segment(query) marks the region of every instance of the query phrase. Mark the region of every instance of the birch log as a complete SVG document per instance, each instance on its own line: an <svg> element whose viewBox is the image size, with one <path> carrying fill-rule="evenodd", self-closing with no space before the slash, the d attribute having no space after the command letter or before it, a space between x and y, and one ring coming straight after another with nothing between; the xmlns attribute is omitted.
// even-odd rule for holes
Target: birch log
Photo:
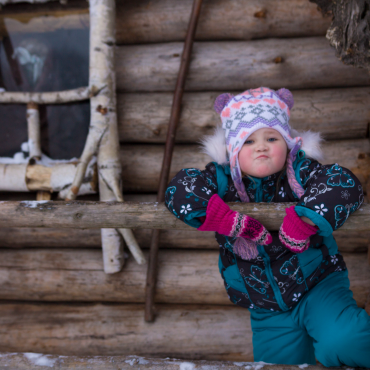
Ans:
<svg viewBox="0 0 370 370"><path fill-rule="evenodd" d="M117 129L115 92L114 54L115 9L115 2L109 0L100 2L96 1L90 1L90 17L92 26L90 30L90 83L107 86L100 94L90 100L91 123L105 127L105 132L101 137L98 152L99 194L101 201L115 201L117 193L121 194L121 167L118 157L119 147ZM110 274L120 271L124 265L123 242L122 237L116 229L101 229L101 237L104 267L105 273ZM69 196L70 199L75 199Z"/></svg>
<svg viewBox="0 0 370 370"><path fill-rule="evenodd" d="M132 370L132 366L140 367L141 370L149 369L152 370L161 370L196 369L209 369L216 370L220 369L235 370L240 370L240 366L248 367L258 367L262 366L266 370L299 370L301 365L274 365L276 364L267 365L262 362L246 362L224 361L194 360L188 362L183 359L171 359L167 357L166 359L143 357L134 355L120 356L88 356L68 356L48 355L29 353L0 353L0 367L9 368L19 370L27 370L31 368L36 370L46 368L40 363L53 366L59 370L74 370L77 368L88 368L92 370L115 370L118 368L121 370ZM316 365L309 365L309 370L327 370L323 365L318 364Z"/></svg>
<svg viewBox="0 0 370 370"><path fill-rule="evenodd" d="M40 228L0 228L0 247L11 248L101 248L101 234L99 229L70 229ZM219 246L215 240L213 232L200 232L196 230L162 230L161 235L160 249L190 249L201 250L203 249L218 250ZM370 231L366 232L362 232L347 230L338 230L334 234L340 252L351 253L366 253L370 244ZM139 229L133 231L136 239L141 247L145 249L149 248L151 235L151 229Z"/></svg>
<svg viewBox="0 0 370 370"><path fill-rule="evenodd" d="M27 104L27 119L28 135L28 139L29 153L30 159L41 159L41 140L40 121L38 105L32 102Z"/></svg>
<svg viewBox="0 0 370 370"><path fill-rule="evenodd" d="M0 92L0 103L10 103L19 104L23 103L48 104L58 104L89 99L90 96L93 96L98 93L98 89L92 85L91 88L85 87L69 90L54 92Z"/></svg>
<svg viewBox="0 0 370 370"><path fill-rule="evenodd" d="M310 37L308 38L274 39L248 41L210 42L194 43L193 56L185 88L189 91L222 91L235 90L242 91L260 86L268 86L274 89L284 87L292 89L358 86L365 86L370 84L370 77L368 73L342 64L336 57L327 40L323 37ZM117 48L117 87L119 91L174 91L183 43L167 43L153 45L121 46Z"/></svg>
<svg viewBox="0 0 370 370"><path fill-rule="evenodd" d="M47 250L43 249L23 250L8 250L2 249L0 253L0 300L7 300L106 302L119 302L142 303L145 299L146 268L137 264L131 257L127 260L122 272L111 275L104 274L100 251L87 249L81 250ZM159 273L155 301L160 303L177 304L213 304L232 305L228 298L218 267L218 259L219 251L200 251L164 250L160 252L159 263ZM364 307L370 290L370 267L368 263L366 253L348 254L343 254L349 273L349 277L356 302L360 307Z"/></svg>
<svg viewBox="0 0 370 370"><path fill-rule="evenodd" d="M163 153L163 147L158 145L125 145L121 150L121 157L124 182L123 187L125 192L155 192L158 186L158 179ZM370 158L370 143L368 139L362 139L360 140L351 140L331 141L324 144L323 149L325 160L321 163L326 164L337 163L353 171L365 187L369 184ZM180 145L175 147L171 168L170 178L174 177L180 169L193 167L203 169L212 159L205 154L201 153L199 146L193 145Z"/></svg>
<svg viewBox="0 0 370 370"><path fill-rule="evenodd" d="M96 202L88 201L62 202L30 201L10 202L0 202L0 227L19 227L88 228L119 228L191 230L192 228L175 217L170 213L163 203L113 202ZM294 203L250 203L229 203L232 209L241 213L245 213L258 220L270 230L278 230L285 216L285 208L293 205ZM369 231L370 219L370 204L362 204L359 210L353 213L340 230Z"/></svg>
<svg viewBox="0 0 370 370"><path fill-rule="evenodd" d="M59 192L63 195L64 192L70 188L76 171L76 163L64 163L54 164L50 167L45 165L37 164L33 165L27 164L6 164L0 163L0 191L15 191L24 192L41 190L51 192ZM83 180L83 184L81 188L81 194L92 194L97 192L97 186L96 163L94 160L90 162Z"/></svg>
<svg viewBox="0 0 370 370"><path fill-rule="evenodd" d="M310 90L301 90L293 91L295 103L291 113L290 123L292 127L298 130L310 130L322 133L327 140L365 138L367 134L370 120L370 87L361 88L345 88ZM138 143L164 143L171 107L172 93L127 93L118 95L118 117L120 141ZM180 120L176 138L176 143L197 143L202 136L212 134L215 126L220 124L220 119L212 107L219 92L184 93Z"/></svg>
<svg viewBox="0 0 370 370"><path fill-rule="evenodd" d="M106 86L98 95L90 99L92 125L104 127L104 132L101 137L98 149L98 164L100 197L101 201L123 200L121 189L121 164L119 158L119 143L117 126L115 74L114 70L115 66L115 0L102 1L90 0L90 18L92 27L90 29L90 78L89 83L98 86ZM121 270L124 260L122 239L117 230L102 230L102 244L105 273L115 273ZM122 235L139 264L143 264L145 260L131 230L119 229ZM73 193L77 195L80 179L76 186L77 189L72 189ZM75 199L70 192L66 198ZM90 132L86 144L88 146ZM97 141L94 146L98 145Z"/></svg>
<svg viewBox="0 0 370 370"><path fill-rule="evenodd" d="M140 355L182 358L242 361L252 361L252 337L248 310L236 307L179 305L158 305L158 313L155 325L143 322L144 305L136 304L72 304L46 304L2 303L0 307L0 346L3 352L33 352L63 355L129 355L133 354Z"/></svg>
<svg viewBox="0 0 370 370"><path fill-rule="evenodd" d="M278 2L271 0L251 0L246 4L244 0L222 1L208 1L204 2L195 38L199 40L230 40L234 39L247 40L255 38L282 37L296 37L320 35L324 36L331 21L330 17L323 18L314 5L304 0L282 0ZM123 44L153 43L184 40L192 4L191 0L178 0L174 2L170 0L158 0L154 2L140 2L133 0L117 3L117 43Z"/></svg>

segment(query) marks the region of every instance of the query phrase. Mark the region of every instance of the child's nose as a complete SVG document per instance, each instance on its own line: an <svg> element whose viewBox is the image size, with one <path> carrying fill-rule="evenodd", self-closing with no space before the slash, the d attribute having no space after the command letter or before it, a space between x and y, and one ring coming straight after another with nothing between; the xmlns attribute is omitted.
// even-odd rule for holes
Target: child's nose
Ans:
<svg viewBox="0 0 370 370"><path fill-rule="evenodd" d="M266 150L268 149L268 147L266 143L267 142L262 141L258 143L257 142L256 149L257 151Z"/></svg>

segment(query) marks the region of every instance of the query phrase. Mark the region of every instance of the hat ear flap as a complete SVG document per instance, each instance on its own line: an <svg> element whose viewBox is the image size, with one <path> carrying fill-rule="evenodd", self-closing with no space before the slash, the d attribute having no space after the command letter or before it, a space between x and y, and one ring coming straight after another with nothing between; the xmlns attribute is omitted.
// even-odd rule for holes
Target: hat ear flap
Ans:
<svg viewBox="0 0 370 370"><path fill-rule="evenodd" d="M280 98L282 100L286 103L290 110L293 108L294 104L294 99L292 94L289 89L282 88L275 92L277 93L277 94Z"/></svg>
<svg viewBox="0 0 370 370"><path fill-rule="evenodd" d="M216 98L214 105L214 110L220 115L223 109L234 96L235 95L233 95L229 93L223 93Z"/></svg>

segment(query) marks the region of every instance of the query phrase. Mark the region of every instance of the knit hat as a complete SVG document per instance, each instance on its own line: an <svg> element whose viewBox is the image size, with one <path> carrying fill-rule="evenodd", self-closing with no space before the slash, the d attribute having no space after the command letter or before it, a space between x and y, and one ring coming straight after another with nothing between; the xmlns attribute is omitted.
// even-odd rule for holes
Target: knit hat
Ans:
<svg viewBox="0 0 370 370"><path fill-rule="evenodd" d="M244 143L252 133L262 128L272 128L276 130L281 134L290 150L287 160L287 175L290 186L297 196L301 197L304 193L302 186L297 182L292 165L294 161L296 154L302 146L302 136L292 137L289 123L290 111L294 104L293 95L289 90L282 88L277 91L264 87L248 90L238 95L234 96L228 93L219 95L214 104L214 108L220 115L226 139L226 145L232 178L241 200L244 202L249 202L249 198L242 180L242 176L239 164L238 155Z"/></svg>

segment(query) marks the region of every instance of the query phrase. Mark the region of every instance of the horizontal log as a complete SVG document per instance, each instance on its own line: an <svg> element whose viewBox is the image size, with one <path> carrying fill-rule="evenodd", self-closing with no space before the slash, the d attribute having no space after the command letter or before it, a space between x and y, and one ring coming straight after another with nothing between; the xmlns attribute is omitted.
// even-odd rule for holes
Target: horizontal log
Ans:
<svg viewBox="0 0 370 370"><path fill-rule="evenodd" d="M297 130L310 130L322 133L327 140L358 138L366 138L370 118L369 108L370 102L370 87L362 88L346 88L293 91L295 104L291 112L290 125ZM173 93L134 93L118 94L118 101L117 108L118 112L119 133L121 142L154 143L165 143L172 102ZM196 93L185 93L183 98L181 115L176 137L176 143L195 143L204 135L212 134L214 127L220 124L220 119L212 107L219 92L200 92Z"/></svg>
<svg viewBox="0 0 370 370"><path fill-rule="evenodd" d="M53 92L0 92L0 103L12 103L17 104L22 103L26 104L30 102L40 104L59 104L77 101L81 101L86 100L93 96L98 92L97 89L89 89L89 87L82 87L76 89Z"/></svg>
<svg viewBox="0 0 370 370"><path fill-rule="evenodd" d="M33 352L63 355L107 355L132 355L216 360L253 361L252 344L252 337L248 310L230 306L225 307L182 305L156 305L157 313L155 324L144 322L144 305L108 304L44 304L0 303L0 346L3 352Z"/></svg>
<svg viewBox="0 0 370 370"><path fill-rule="evenodd" d="M51 161L51 163L36 164L22 163L0 163L0 191L18 191L22 192L31 191L36 191L40 190L50 192L60 192L62 195L68 191L71 186L76 172L77 162L63 163L56 163ZM80 189L80 194L89 194L96 193L97 189L97 173L96 160L92 160L89 164L86 170L82 185Z"/></svg>
<svg viewBox="0 0 370 370"><path fill-rule="evenodd" d="M126 145L121 148L120 156L122 165L123 187L125 192L130 192L134 193L141 192L148 193L157 191L159 183L159 176L164 150L164 146L156 145ZM323 150L325 157L324 164L338 163L342 166L353 170L365 187L368 180L370 167L370 143L368 139L361 139L359 140L346 140L326 142L323 146ZM180 169L193 167L196 168L204 169L205 165L211 161L211 158L200 152L199 146L191 145L177 145L174 150L169 178L173 178Z"/></svg>
<svg viewBox="0 0 370 370"><path fill-rule="evenodd" d="M207 42L195 42L193 48L193 55L185 87L186 91L210 91L245 90L249 88L267 85L272 88L281 88L300 89L334 87L359 86L366 86L370 84L370 76L365 72L360 72L356 69L342 64L336 57L327 40L323 37L307 37L309 38L272 39L249 41ZM122 91L174 91L183 47L183 43L165 43L152 45L121 46L117 48L116 61L117 90Z"/></svg>
<svg viewBox="0 0 370 370"><path fill-rule="evenodd" d="M60 301L117 302L144 303L145 296L146 267L137 265L133 259L129 257L122 271L113 275L108 275L104 273L100 250L47 250L43 249L21 250L8 250L2 249L0 253L0 300ZM163 303L230 305L218 268L218 251L195 251L167 250L159 252L159 271L156 289L156 302ZM364 307L370 290L370 267L367 260L366 254L343 254L349 273L354 298L360 307Z"/></svg>
<svg viewBox="0 0 370 370"><path fill-rule="evenodd" d="M133 365L140 366L141 370L147 369L154 370L169 370L188 369L208 369L217 370L223 368L230 370L240 370L240 366L245 368L262 367L266 370L299 370L301 365L283 365L267 364L263 362L246 362L224 361L197 360L190 362L179 359L173 359L167 358L163 359L144 357L134 355L122 356L86 356L67 356L47 355L31 353L0 353L0 366L18 370L41 369L45 369L44 364L47 366L53 366L59 370L74 370L77 368L83 369L87 368L93 370L115 370L118 368L121 370L131 370ZM327 370L323 365L318 364L309 366L309 370Z"/></svg>
<svg viewBox="0 0 370 370"><path fill-rule="evenodd" d="M0 247L13 248L101 248L101 234L100 229L80 229L30 228L0 228ZM169 249L209 249L218 250L219 247L215 240L213 232L200 232L196 230L162 230L160 238L160 248ZM353 253L366 253L370 245L370 232L362 232L347 230L333 232L340 252ZM146 249L150 248L150 243L152 234L152 230L148 229L133 230L136 240L141 248Z"/></svg>
<svg viewBox="0 0 370 370"><path fill-rule="evenodd" d="M4 227L81 228L102 228L171 229L186 230L191 228L171 214L163 203L115 202L71 201L23 201L19 202L3 201L0 205L0 228ZM278 230L285 216L285 208L295 203L261 203L257 205L253 203L229 203L232 209L241 213L245 213L258 220L269 230ZM343 230L369 231L370 225L370 204L363 204L359 210L355 212L351 216L341 228Z"/></svg>
<svg viewBox="0 0 370 370"><path fill-rule="evenodd" d="M324 18L317 10L315 5L303 0L282 0L278 2L271 0L251 0L246 4L244 0L222 1L203 1L195 40L247 40L255 38L280 37L288 37L325 35L331 21L330 17ZM117 43L139 43L164 42L184 40L191 10L192 0L178 0L174 3L170 0L161 0L153 2L129 0L117 3Z"/></svg>

